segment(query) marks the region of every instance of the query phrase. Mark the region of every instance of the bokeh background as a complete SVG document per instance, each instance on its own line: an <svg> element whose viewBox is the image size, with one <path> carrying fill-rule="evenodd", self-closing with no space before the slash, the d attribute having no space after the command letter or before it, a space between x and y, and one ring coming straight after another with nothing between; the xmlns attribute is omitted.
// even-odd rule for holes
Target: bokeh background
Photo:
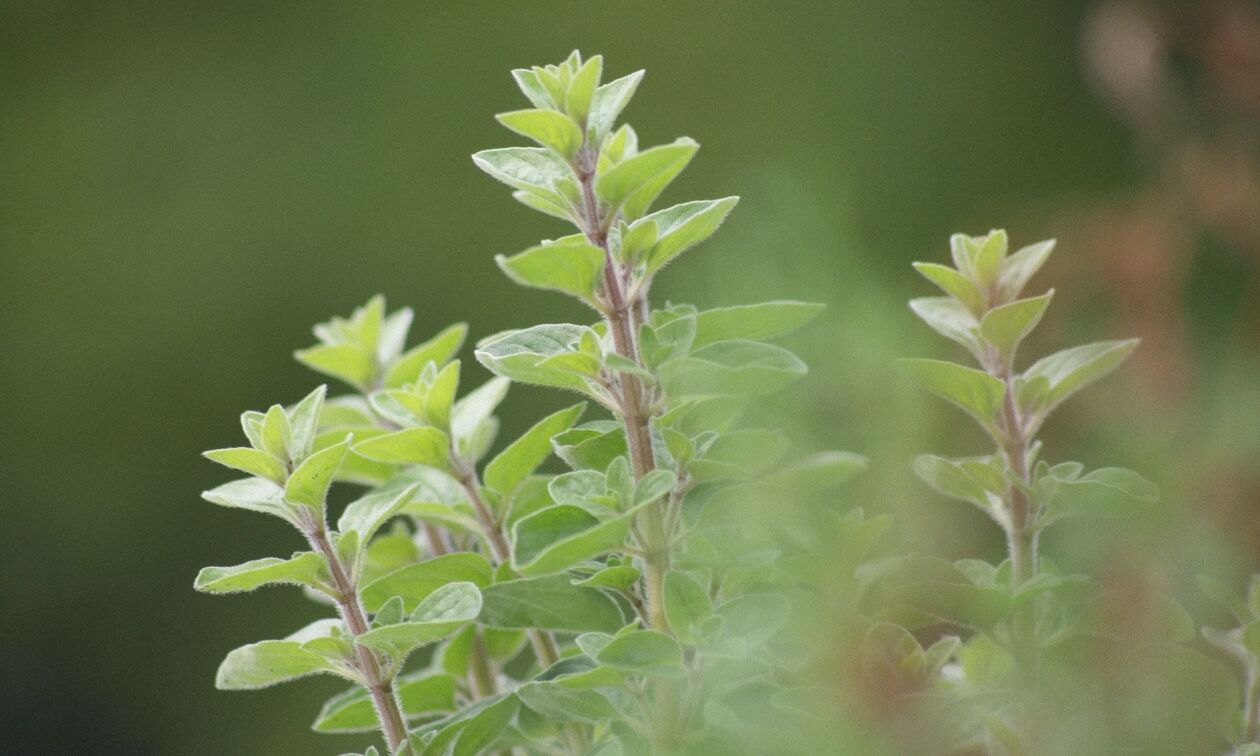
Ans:
<svg viewBox="0 0 1260 756"><path fill-rule="evenodd" d="M980 453L985 447L953 414L896 377L894 357L952 353L905 309L905 299L930 293L908 262L945 259L949 233L1006 227L1017 245L1057 236L1060 250L1035 282L1059 294L1028 355L1098 337L1141 336L1145 343L1127 369L1060 412L1045 433L1050 458L1136 467L1164 487L1165 500L1141 522L1051 530L1045 549L1134 596L1173 594L1203 622L1224 621L1196 591L1194 575L1208 572L1238 587L1260 564L1260 192L1260 10L1254 2L865 2L89 3L9 0L0 5L0 329L4 401L0 402L0 626L5 634L0 697L0 753L205 754L338 752L358 742L308 734L305 724L339 684L329 678L260 693L217 693L211 679L224 652L244 642L285 633L316 613L294 590L215 599L191 591L196 570L298 548L284 524L206 505L197 494L225 477L198 452L239 442L238 413L299 398L320 380L290 359L315 322L349 311L377 291L417 311L416 339L460 319L481 336L510 326L587 317L563 299L511 286L490 259L561 232L471 166L470 152L515 141L490 116L522 105L507 70L561 59L574 47L605 54L610 75L649 69L627 117L649 144L690 134L704 149L665 199L744 196L722 233L664 275L660 295L705 306L787 297L828 302L829 311L793 344L814 370L774 407L800 449L847 448L872 456L873 466L845 495L851 504L897 515L895 548L944 556L1001 558L996 529L978 513L936 497L907 472L917 452ZM503 410L507 434L568 398L519 388Z"/></svg>

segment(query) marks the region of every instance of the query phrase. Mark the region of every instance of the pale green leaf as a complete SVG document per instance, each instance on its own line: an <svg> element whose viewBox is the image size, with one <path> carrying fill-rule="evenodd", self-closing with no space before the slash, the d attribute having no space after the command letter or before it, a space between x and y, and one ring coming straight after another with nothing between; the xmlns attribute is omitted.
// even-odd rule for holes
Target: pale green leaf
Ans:
<svg viewBox="0 0 1260 756"><path fill-rule="evenodd" d="M566 159L571 159L582 144L583 135L577 123L570 117L554 110L534 109L497 114L496 119L505 127L554 151Z"/></svg>
<svg viewBox="0 0 1260 756"><path fill-rule="evenodd" d="M361 391L368 391L376 374L377 365L373 354L357 344L345 343L343 344L323 344L295 352L294 356L298 361L316 371L340 380Z"/></svg>
<svg viewBox="0 0 1260 756"><path fill-rule="evenodd" d="M556 108L562 103L556 103L547 89L534 71L527 69L514 69L511 73L519 88L536 108Z"/></svg>
<svg viewBox="0 0 1260 756"><path fill-rule="evenodd" d="M479 621L487 626L505 628L533 628L571 632L603 631L614 632L624 624L625 620L616 602L596 588L574 586L567 575L554 575L549 577L516 580L498 583L485 588L483 592L483 608Z"/></svg>
<svg viewBox="0 0 1260 756"><path fill-rule="evenodd" d="M611 130L618 117L633 95L645 72L641 70L602 85L597 88L592 99L587 121L588 127L598 139Z"/></svg>
<svg viewBox="0 0 1260 756"><path fill-rule="evenodd" d="M263 451L276 459L285 460L290 459L290 448L292 439L290 422L287 414L280 405L273 405L267 412L264 417L261 428L261 435Z"/></svg>
<svg viewBox="0 0 1260 756"><path fill-rule="evenodd" d="M353 449L356 454L373 461L391 464L421 464L444 469L448 465L449 455L449 437L439 429L425 426L409 428L366 439L355 444Z"/></svg>
<svg viewBox="0 0 1260 756"><path fill-rule="evenodd" d="M287 520L291 520L291 510L284 500L284 489L277 485L261 478L250 478L230 482L202 493L202 497L209 502L222 506L242 509L275 515Z"/></svg>
<svg viewBox="0 0 1260 756"><path fill-rule="evenodd" d="M997 288L1001 301L1008 301L1017 297L1031 278L1043 265L1055 247L1055 240L1048 240L1027 246L1012 254L1004 261L998 276Z"/></svg>
<svg viewBox="0 0 1260 756"><path fill-rule="evenodd" d="M977 334L979 323L969 309L956 299L949 297L926 297L910 300L909 305L911 310L935 331L963 346L972 354L979 358L983 353Z"/></svg>
<svg viewBox="0 0 1260 756"><path fill-rule="evenodd" d="M601 648L595 658L597 662L603 665L640 674L655 676L678 677L684 674L682 663L682 649L675 640L668 635L654 630L638 630L619 634Z"/></svg>
<svg viewBox="0 0 1260 756"><path fill-rule="evenodd" d="M481 588L490 585L493 572L490 564L484 556L470 551L443 555L421 562L404 566L369 583L361 589L361 598L367 611L374 612L386 602L396 596L402 597L407 612L413 611L421 602L443 585L459 582L467 582Z"/></svg>
<svg viewBox="0 0 1260 756"><path fill-rule="evenodd" d="M1049 384L1044 407L1039 409L1042 414L1047 413L1079 390L1107 375L1121 365L1138 345L1138 340L1104 341L1064 350L1037 361L1022 374L1029 382L1043 377Z"/></svg>
<svg viewBox="0 0 1260 756"><path fill-rule="evenodd" d="M943 361L927 359L904 359L899 362L909 375L925 389L943 398L967 412L988 428L992 425L1003 400L1006 388L1002 381L981 371Z"/></svg>
<svg viewBox="0 0 1260 756"><path fill-rule="evenodd" d="M1015 301L995 308L986 313L979 325L980 335L1004 356L1008 364L1012 361L1018 344L1037 326L1049 304L1054 292L1052 290L1043 295Z"/></svg>
<svg viewBox="0 0 1260 756"><path fill-rule="evenodd" d="M287 477L288 472L284 464L269 453L250 447L236 447L207 451L202 454L210 460L245 473L267 479L281 485Z"/></svg>
<svg viewBox="0 0 1260 756"><path fill-rule="evenodd" d="M312 454L298 466L290 476L285 485L285 499L290 502L306 506L322 512L327 493L336 472L348 450L350 437L342 442Z"/></svg>
<svg viewBox="0 0 1260 756"><path fill-rule="evenodd" d="M608 699L598 692L593 690L573 689L559 684L533 682L518 688L515 692L526 706L552 721L572 721L595 722L616 717L617 712Z"/></svg>
<svg viewBox="0 0 1260 756"><path fill-rule="evenodd" d="M413 484L400 491L381 490L371 492L347 505L337 523L337 529L343 534L350 531L357 531L361 543L366 544L386 521L398 513L401 508L413 498L420 484Z"/></svg>
<svg viewBox="0 0 1260 756"><path fill-rule="evenodd" d="M500 255L496 257L496 263L516 283L530 287L557 291L569 294L589 304L595 305L595 296L605 267L605 253L580 235L574 235L563 239L533 247L511 257Z"/></svg>
<svg viewBox="0 0 1260 756"><path fill-rule="evenodd" d="M512 566L523 575L531 577L560 571L580 562L605 552L622 548L632 523L633 513L628 513L602 522L584 508L568 505L556 505L537 512L516 522L512 530L513 550Z"/></svg>
<svg viewBox="0 0 1260 756"><path fill-rule="evenodd" d="M364 646L402 658L415 649L443 638L458 630L463 624L476 618L481 610L482 602L481 594L476 585L469 582L454 582L436 589L421 602L405 622L375 628L358 636L357 641Z"/></svg>
<svg viewBox="0 0 1260 756"><path fill-rule="evenodd" d="M288 559L264 558L229 567L206 567L201 570L195 580L195 589L203 592L220 594L250 591L267 584L291 584L323 590L328 581L326 563L322 556L313 552L298 552Z"/></svg>
<svg viewBox="0 0 1260 756"><path fill-rule="evenodd" d="M467 394L454 404L451 413L451 426L453 439L462 444L469 442L482 427L505 397L511 383L500 376L488 381Z"/></svg>
<svg viewBox="0 0 1260 756"><path fill-rule="evenodd" d="M736 339L742 339L758 341L772 339L794 331L813 320L825 309L825 305L814 303L781 300L749 305L726 307L699 312L695 317L695 334L691 346L696 349L715 342Z"/></svg>
<svg viewBox="0 0 1260 756"><path fill-rule="evenodd" d="M637 192L654 189L657 182L664 178L665 184L682 170L698 148L698 144L688 138L682 138L671 144L653 147L616 164L596 178L595 189L599 199L614 208L619 208ZM633 219L639 215L628 215ZM654 194L643 207L653 199Z"/></svg>
<svg viewBox="0 0 1260 756"><path fill-rule="evenodd" d="M601 80L603 59L601 55L596 55L586 61L574 75L567 92L564 104L565 109L569 116L579 124L586 124L591 109L593 98Z"/></svg>
<svg viewBox="0 0 1260 756"><path fill-rule="evenodd" d="M976 316L986 310L987 302L985 296L972 281L959 271L940 264L915 262L913 268L945 292L957 300Z"/></svg>
<svg viewBox="0 0 1260 756"><path fill-rule="evenodd" d="M322 672L338 672L337 668L320 654L302 647L306 639L286 639L261 641L238 648L229 653L220 666L216 675L216 688L223 690L249 690L258 689Z"/></svg>
<svg viewBox="0 0 1260 756"><path fill-rule="evenodd" d="M649 215L644 218L654 221L658 229L657 240L648 255L646 263L646 273L651 275L666 265L682 253L713 235L740 199L732 196L717 200L687 202Z"/></svg>
<svg viewBox="0 0 1260 756"><path fill-rule="evenodd" d="M516 189L558 198L553 188L555 182L570 175L571 171L562 159L549 149L544 148L510 147L480 151L472 156L474 163L494 178Z"/></svg>
<svg viewBox="0 0 1260 756"><path fill-rule="evenodd" d="M585 411L586 403L580 403L549 415L537 423L488 463L485 469L484 480L488 487L500 493L505 499L509 498L519 484L535 471L552 452L551 440L558 434L572 427Z"/></svg>
<svg viewBox="0 0 1260 756"><path fill-rule="evenodd" d="M409 349L392 364L386 372L383 383L386 388L399 388L416 381L425 365L432 362L440 367L452 358L459 350L463 343L469 327L464 323L456 323L444 329L436 335L424 342Z"/></svg>
<svg viewBox="0 0 1260 756"><path fill-rule="evenodd" d="M327 389L326 385L321 385L311 392L288 411L291 431L291 456L296 462L304 459L310 454L317 434L321 412Z"/></svg>
<svg viewBox="0 0 1260 756"><path fill-rule="evenodd" d="M665 615L670 628L674 634L682 643L691 644L696 642L700 625L713 614L713 607L706 590L685 572L671 571L665 575L663 590Z"/></svg>

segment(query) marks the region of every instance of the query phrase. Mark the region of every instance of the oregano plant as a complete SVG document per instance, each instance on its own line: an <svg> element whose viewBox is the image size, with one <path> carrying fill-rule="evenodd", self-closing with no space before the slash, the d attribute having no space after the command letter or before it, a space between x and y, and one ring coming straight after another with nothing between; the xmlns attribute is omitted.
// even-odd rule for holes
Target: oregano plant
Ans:
<svg viewBox="0 0 1260 756"><path fill-rule="evenodd" d="M783 723L800 717L783 660L792 601L784 587L799 584L771 534L740 527L717 503L751 495L768 506L820 484L839 483L865 464L858 456L834 451L783 464L787 439L740 423L749 402L785 387L806 373L804 362L772 341L812 321L821 306L788 300L706 309L681 304L653 305L653 280L668 263L713 235L736 203L733 197L653 207L699 149L690 138L646 148L619 118L642 78L642 71L604 82L602 57L573 54L559 64L512 72L531 107L498 115L499 122L534 144L477 152L475 165L512 188L519 202L568 224L572 233L496 258L504 273L522 285L566 294L591 307L593 322L531 325L482 339L474 356L496 376L466 391L458 355L468 330L460 323L408 348L411 310L388 311L382 297L314 329L319 343L296 353L298 360L349 389L333 398L320 386L298 403L242 416L247 445L207 452L208 457L248 476L204 493L211 503L279 516L294 526L307 550L226 568L208 567L197 577L197 589L222 594L278 583L295 584L329 608L330 616L281 639L252 643L229 653L217 675L221 689L254 689L321 672L339 676L353 686L327 702L314 721L318 732L379 732L390 754L764 752L791 740L748 732L739 713L749 700ZM512 382L562 389L582 401L543 417L517 439L500 444L495 413ZM836 525L865 553L886 525L854 512ZM328 497L332 485L357 491L331 527Z"/></svg>
<svg viewBox="0 0 1260 756"><path fill-rule="evenodd" d="M1045 314L1054 293L1026 296L1023 289L1053 251L1053 241L1040 242L1009 253L1007 234L999 229L979 238L958 234L950 238L954 267L933 263L915 263L915 269L944 292L944 296L913 299L909 307L934 330L965 348L975 367L931 359L904 359L901 366L920 385L962 410L987 434L994 447L990 453L958 459L926 454L914 460L915 473L942 495L974 504L1004 531L1008 558L997 566L980 560L920 560L903 573L904 593L913 604L973 632L957 650L956 682L966 692L1034 689L1044 656L1077 634L1087 576L1065 574L1038 551L1040 533L1065 517L1118 517L1138 512L1158 498L1158 488L1134 471L1111 467L1087 471L1082 463L1044 461L1037 436L1048 416L1072 395L1115 370L1135 348L1137 340L1105 341L1062 350L1021 367L1019 348ZM988 749L1023 752L1029 747L1020 730L1030 713L1013 694L975 704L965 736Z"/></svg>

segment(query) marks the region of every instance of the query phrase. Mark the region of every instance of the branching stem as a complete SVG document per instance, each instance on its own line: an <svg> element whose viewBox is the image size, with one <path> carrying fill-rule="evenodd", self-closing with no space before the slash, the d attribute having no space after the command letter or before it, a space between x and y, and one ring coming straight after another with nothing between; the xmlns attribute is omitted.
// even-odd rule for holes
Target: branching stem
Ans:
<svg viewBox="0 0 1260 756"><path fill-rule="evenodd" d="M371 696L386 743L391 753L396 752L407 736L406 724L394 689L392 676L384 674L382 662L372 650L356 642L354 643L358 669ZM359 598L355 581L328 539L326 526L322 523L309 522L304 524L303 531L313 549L326 559L337 595L336 600L339 614L351 635L356 638L368 631L369 627Z"/></svg>

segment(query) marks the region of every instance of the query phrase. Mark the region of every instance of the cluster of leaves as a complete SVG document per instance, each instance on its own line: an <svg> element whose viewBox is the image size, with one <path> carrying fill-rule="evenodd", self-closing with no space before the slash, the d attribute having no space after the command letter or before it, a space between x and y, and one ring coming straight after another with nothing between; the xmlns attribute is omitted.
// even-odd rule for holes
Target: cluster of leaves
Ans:
<svg viewBox="0 0 1260 756"><path fill-rule="evenodd" d="M460 396L462 324L407 349L411 311L387 312L382 297L314 329L320 343L295 354L300 362L350 387L350 394L326 399L323 386L295 405L242 416L249 446L208 452L207 457L251 476L204 493L212 503L274 514L293 524L309 548L288 557L202 570L196 588L222 594L277 583L295 584L337 612L282 639L251 644L228 654L217 676L221 689L259 688L315 673L337 674L355 686L327 702L313 726L323 732L381 731L390 754L466 754L517 749L532 753L737 752L753 751L741 713L751 700L785 718L797 716L780 682L790 602L781 587L798 581L770 534L741 528L722 512L723 499L790 495L841 482L865 465L858 456L832 451L782 465L788 442L774 431L743 427L739 421L750 400L785 387L806 373L805 364L773 341L814 319L821 307L790 300L704 310L688 305L650 306L652 279L669 261L713 235L737 198L689 202L654 211L651 205L698 150L690 138L641 150L633 128L615 125L643 72L602 83L602 59L575 54L560 64L512 72L533 108L501 114L499 122L538 144L476 153L475 164L512 188L522 204L572 223L577 232L497 260L517 283L572 295L595 310L595 323L536 325L483 339L475 358L497 376ZM513 381L581 393L584 401L551 414L510 443L498 446L495 412ZM362 488L330 529L325 499L333 481ZM858 513L833 524L869 546L885 528ZM591 400L611 415L582 421ZM552 454L569 470L541 473Z"/></svg>
<svg viewBox="0 0 1260 756"><path fill-rule="evenodd" d="M952 646L947 662L940 663L938 645L924 653L931 666L951 665L949 692L970 696L1034 682L1046 655L1077 635L1089 588L1087 576L1064 574L1037 552L1039 535L1051 523L1073 516L1118 517L1135 513L1159 498L1157 487L1131 470L1104 467L1087 473L1080 462L1051 463L1040 458L1041 444L1035 437L1048 415L1072 395L1116 369L1136 347L1136 340L1099 342L1058 352L1017 370L1017 351L1048 309L1054 291L1025 297L1022 290L1052 252L1053 241L1037 243L1008 254L1008 235L999 229L979 238L959 234L950 238L954 266L916 262L915 268L946 295L911 300L910 309L935 331L965 348L978 367L931 359L902 360L906 373L923 387L964 411L993 441L993 453L958 459L925 454L914 461L914 472L941 495L975 504L1004 530L1010 557L998 565L968 558L954 563L931 559L902 560L885 578L889 597L922 613L921 626L943 619L969 631L968 640ZM1009 694L993 698L977 697L961 739L984 747L1021 752L1017 698ZM909 659L917 659L918 646L905 639Z"/></svg>

